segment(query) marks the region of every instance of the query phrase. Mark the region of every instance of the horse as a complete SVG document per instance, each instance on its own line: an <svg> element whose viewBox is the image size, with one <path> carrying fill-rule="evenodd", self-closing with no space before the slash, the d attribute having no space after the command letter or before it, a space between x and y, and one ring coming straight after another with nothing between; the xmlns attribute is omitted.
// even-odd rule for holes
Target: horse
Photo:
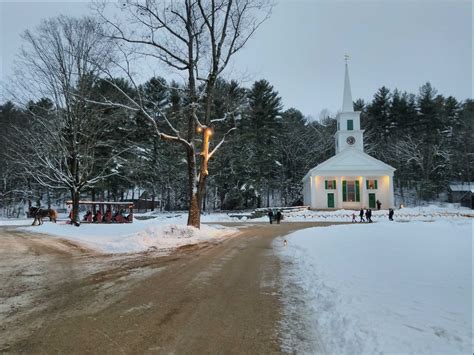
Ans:
<svg viewBox="0 0 474 355"><path fill-rule="evenodd" d="M46 217L49 217L52 222L56 223L58 216L58 214L56 210L52 209L46 209L35 207L30 207L29 212L30 216L34 217L34 221L33 221L32 225L36 225L37 220L38 221L38 225L42 225L43 224L43 220L42 219Z"/></svg>

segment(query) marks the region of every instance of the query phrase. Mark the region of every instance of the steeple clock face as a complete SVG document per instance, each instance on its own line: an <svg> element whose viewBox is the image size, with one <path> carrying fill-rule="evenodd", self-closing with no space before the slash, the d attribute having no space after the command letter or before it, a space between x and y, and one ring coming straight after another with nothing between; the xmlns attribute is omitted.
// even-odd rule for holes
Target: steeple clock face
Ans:
<svg viewBox="0 0 474 355"><path fill-rule="evenodd" d="M355 142L356 141L354 137L352 136L348 136L350 137L347 137L346 141L348 145L353 145Z"/></svg>

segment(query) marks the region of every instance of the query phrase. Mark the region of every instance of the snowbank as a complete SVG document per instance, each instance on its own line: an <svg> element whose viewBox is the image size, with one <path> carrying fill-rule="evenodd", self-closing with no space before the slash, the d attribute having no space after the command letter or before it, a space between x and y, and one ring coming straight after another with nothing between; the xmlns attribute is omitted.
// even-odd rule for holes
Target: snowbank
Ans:
<svg viewBox="0 0 474 355"><path fill-rule="evenodd" d="M202 225L200 229L186 226L186 219L184 215L171 218L156 218L144 221L136 220L130 224L82 224L79 228L62 222L56 223L45 222L42 226L27 227L21 229L29 232L42 233L79 242L93 249L108 253L118 253L139 252L149 250L157 250L166 252L183 245L194 244L205 241L210 241L227 236L236 232L234 228L225 228L221 226L210 226Z"/></svg>
<svg viewBox="0 0 474 355"><path fill-rule="evenodd" d="M441 220L433 222L354 224L302 230L287 236L288 245L284 248L282 238L275 240L275 248L287 266L282 268L284 289L285 319L282 325L286 349L291 352L325 352L341 354L370 353L472 353L472 298L473 292L472 265L472 220ZM295 337L296 333L304 330L308 332L306 341L302 342Z"/></svg>

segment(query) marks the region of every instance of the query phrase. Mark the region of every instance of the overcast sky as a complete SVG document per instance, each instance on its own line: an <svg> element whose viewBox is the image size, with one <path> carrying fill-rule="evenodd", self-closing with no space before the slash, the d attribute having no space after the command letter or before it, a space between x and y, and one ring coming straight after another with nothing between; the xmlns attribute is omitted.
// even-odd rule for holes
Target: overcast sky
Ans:
<svg viewBox="0 0 474 355"><path fill-rule="evenodd" d="M344 67L344 54L349 54L351 58L349 63L353 97L370 100L377 88L384 86L414 92L428 80L444 95L452 95L461 100L472 97L473 84L472 73L473 60L472 41L473 29L472 24L473 8L470 0L343 0L279 0L270 19L265 23L243 51L238 54L228 75L245 78L244 84L249 86L253 80L268 79L282 97L285 108L294 107L299 109L306 115L318 117L321 110L328 109L333 113L341 108ZM89 12L87 2L58 1L52 2L9 2L0 0L0 76L3 81L12 73L13 61L21 42L20 33L37 25L42 18L62 14L79 16Z"/></svg>

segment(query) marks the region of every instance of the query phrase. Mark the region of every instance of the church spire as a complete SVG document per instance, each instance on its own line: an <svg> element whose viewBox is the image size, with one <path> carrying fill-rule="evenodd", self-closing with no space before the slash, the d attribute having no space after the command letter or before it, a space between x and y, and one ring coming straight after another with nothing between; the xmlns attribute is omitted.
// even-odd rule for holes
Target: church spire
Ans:
<svg viewBox="0 0 474 355"><path fill-rule="evenodd" d="M337 154L346 149L355 149L363 152L363 131L360 125L360 111L355 112L352 98L348 67L347 61L349 57L345 54L345 77L342 110L338 113L336 118L338 126L335 136L336 142L336 152Z"/></svg>
<svg viewBox="0 0 474 355"><path fill-rule="evenodd" d="M344 56L345 60L345 75L343 101L342 111L345 112L354 112L353 103L350 84L349 78L348 65L347 60L348 62L349 56L347 55Z"/></svg>

